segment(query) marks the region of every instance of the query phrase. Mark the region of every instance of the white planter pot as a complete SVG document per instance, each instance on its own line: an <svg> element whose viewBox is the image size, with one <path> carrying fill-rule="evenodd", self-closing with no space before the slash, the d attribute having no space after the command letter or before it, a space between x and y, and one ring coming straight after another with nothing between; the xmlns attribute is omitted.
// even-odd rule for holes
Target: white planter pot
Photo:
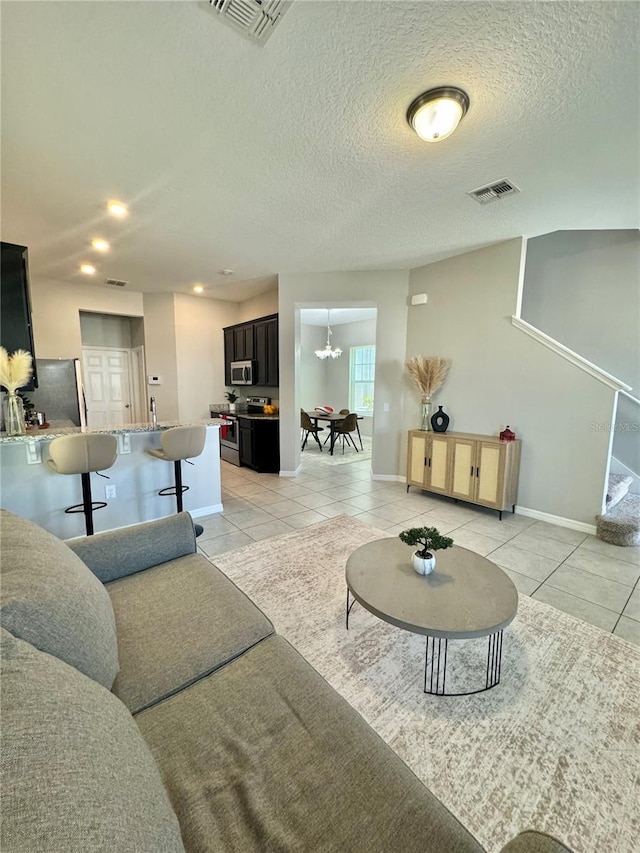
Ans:
<svg viewBox="0 0 640 853"><path fill-rule="evenodd" d="M435 555L432 554L429 558L425 559L421 558L416 551L412 556L412 568L420 575L429 575L434 571L436 562Z"/></svg>
<svg viewBox="0 0 640 853"><path fill-rule="evenodd" d="M229 402L229 413L236 412L236 407L237 403L235 402Z"/></svg>

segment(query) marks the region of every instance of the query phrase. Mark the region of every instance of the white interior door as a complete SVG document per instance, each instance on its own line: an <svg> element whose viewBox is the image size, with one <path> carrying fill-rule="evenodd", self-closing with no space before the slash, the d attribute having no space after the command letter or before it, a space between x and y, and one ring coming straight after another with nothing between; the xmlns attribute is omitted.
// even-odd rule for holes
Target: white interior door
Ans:
<svg viewBox="0 0 640 853"><path fill-rule="evenodd" d="M83 347L83 372L87 411L88 427L114 426L131 423L130 373L129 354L126 349L102 349L90 347Z"/></svg>

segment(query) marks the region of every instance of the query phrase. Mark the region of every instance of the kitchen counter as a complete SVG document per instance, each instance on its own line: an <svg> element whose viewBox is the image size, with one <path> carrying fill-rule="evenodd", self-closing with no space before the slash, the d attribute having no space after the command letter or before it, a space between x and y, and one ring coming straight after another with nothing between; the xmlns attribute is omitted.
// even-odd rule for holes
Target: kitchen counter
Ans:
<svg viewBox="0 0 640 853"><path fill-rule="evenodd" d="M108 505L94 514L95 531L100 532L168 516L176 512L175 496L159 496L158 491L174 484L173 464L150 455L149 450L159 448L161 432L172 427L200 424L207 426L205 446L201 455L190 460L194 465L182 464L184 484L190 488L183 495L184 507L194 518L222 511L220 467L220 421L207 419L199 421L161 421L156 424L142 423L95 428L65 427L54 424L48 429L31 431L21 436L0 435L0 479L3 507L34 521L62 539L84 535L84 514L65 514L65 508L82 502L81 479L79 475L66 476L55 473L46 463L49 453L49 443L57 437L85 433L110 433L117 437L118 453L114 466L103 472L109 479L102 479L96 474L91 475L94 501L106 500L105 486L116 487L116 498L108 498Z"/></svg>
<svg viewBox="0 0 640 853"><path fill-rule="evenodd" d="M21 443L37 441L48 441L58 437L77 434L109 434L122 435L130 433L144 433L162 431L179 426L190 426L202 424L206 426L220 426L220 422L212 418L192 421L162 421L154 425L149 422L132 423L112 426L94 427L60 426L52 425L46 429L28 429L25 435L9 436L4 432L0 432L0 443Z"/></svg>

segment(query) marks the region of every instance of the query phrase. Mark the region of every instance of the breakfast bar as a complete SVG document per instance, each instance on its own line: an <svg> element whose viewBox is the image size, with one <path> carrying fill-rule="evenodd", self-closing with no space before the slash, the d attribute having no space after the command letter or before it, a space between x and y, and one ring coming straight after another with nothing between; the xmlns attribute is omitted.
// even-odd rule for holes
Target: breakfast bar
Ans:
<svg viewBox="0 0 640 853"><path fill-rule="evenodd" d="M82 514L65 514L64 509L82 501L80 477L61 476L53 472L46 463L50 442L57 437L82 433L107 433L115 435L118 441L118 454L115 464L105 472L109 479L104 479L97 474L91 475L94 500L107 500L107 507L94 514L96 533L164 517L175 513L175 499L158 495L159 491L173 483L173 465L153 457L147 452L160 446L160 432L174 427L204 423L207 428L205 447L201 455L192 460L193 465L184 466L184 484L190 487L183 495L184 508L195 518L222 511L219 445L219 422L209 420L185 423L175 421L129 424L111 427L88 428L51 425L50 429L29 431L26 435L10 436L0 432L0 482L3 507L35 522L62 539L84 535L84 522ZM106 488L112 496L107 498Z"/></svg>

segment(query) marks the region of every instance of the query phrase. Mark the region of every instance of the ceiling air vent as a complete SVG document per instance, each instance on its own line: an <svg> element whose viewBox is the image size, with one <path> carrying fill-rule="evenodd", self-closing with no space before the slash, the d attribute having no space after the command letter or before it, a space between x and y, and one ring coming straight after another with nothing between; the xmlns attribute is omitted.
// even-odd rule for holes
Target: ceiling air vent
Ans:
<svg viewBox="0 0 640 853"><path fill-rule="evenodd" d="M128 283L127 281L110 278L105 278L105 284L110 286L121 287L125 287Z"/></svg>
<svg viewBox="0 0 640 853"><path fill-rule="evenodd" d="M520 189L512 182L505 178L493 183L471 191L467 193L469 195L481 204L487 204L502 198L508 195L520 192Z"/></svg>
<svg viewBox="0 0 640 853"><path fill-rule="evenodd" d="M268 39L271 33L291 4L292 0L209 0L210 5L224 20L253 41L262 44Z"/></svg>

